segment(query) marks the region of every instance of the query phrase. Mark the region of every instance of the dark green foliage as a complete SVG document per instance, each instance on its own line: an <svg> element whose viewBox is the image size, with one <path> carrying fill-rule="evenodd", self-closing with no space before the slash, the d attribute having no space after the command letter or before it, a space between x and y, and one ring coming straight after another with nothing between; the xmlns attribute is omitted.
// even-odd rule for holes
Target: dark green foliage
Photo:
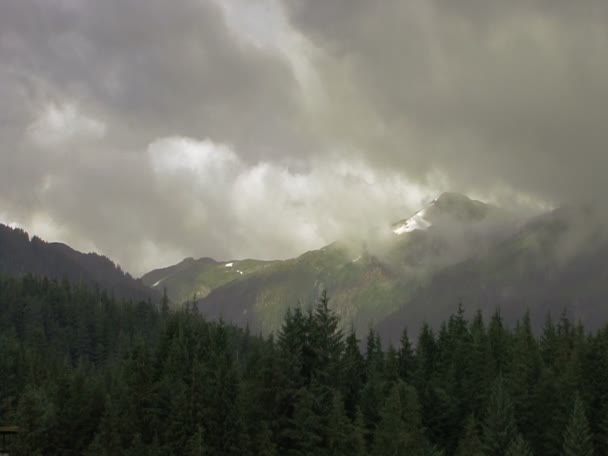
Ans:
<svg viewBox="0 0 608 456"><path fill-rule="evenodd" d="M529 446L519 433L514 440L509 446L506 453L506 456L533 456Z"/></svg>
<svg viewBox="0 0 608 456"><path fill-rule="evenodd" d="M396 384L391 390L390 393L380 414L380 421L375 432L372 454L379 456L390 455L401 456L405 456L409 454L407 447L407 436L402 415L403 411L400 395L399 388Z"/></svg>
<svg viewBox="0 0 608 456"><path fill-rule="evenodd" d="M398 355L399 369L399 374L402 380L407 381L411 381L415 370L415 356L408 334L407 329L404 328L400 341L400 346Z"/></svg>
<svg viewBox="0 0 608 456"><path fill-rule="evenodd" d="M404 331L399 346L382 348L378 332L369 330L364 355L354 330L344 337L338 320L325 293L310 310L294 309L286 315L278 337L260 337L222 322L211 322L189 309L178 311L146 302L121 302L104 292L28 275L19 279L0 278L0 424L16 424L23 430L12 443L12 454L113 455L316 455L501 456L606 454L608 444L608 328L589 335L564 316L555 324L549 319L539 340L533 335L527 314L513 330L504 325L498 311L487 326L479 313L468 323L461 306L436 332L425 324L414 347Z"/></svg>
<svg viewBox="0 0 608 456"><path fill-rule="evenodd" d="M510 396L506 389L505 381L502 377L498 377L494 384L489 398L488 405L483 427L483 447L486 455L490 456L501 456L506 455L506 451L518 435L517 430L512 401Z"/></svg>
<svg viewBox="0 0 608 456"><path fill-rule="evenodd" d="M464 429L463 434L459 442L455 456L483 456L484 454L481 440L480 439L478 425L473 415L467 419Z"/></svg>
<svg viewBox="0 0 608 456"><path fill-rule="evenodd" d="M578 394L575 399L571 416L565 432L563 450L563 456L592 456L594 453L592 437L587 419L585 415L584 406Z"/></svg>

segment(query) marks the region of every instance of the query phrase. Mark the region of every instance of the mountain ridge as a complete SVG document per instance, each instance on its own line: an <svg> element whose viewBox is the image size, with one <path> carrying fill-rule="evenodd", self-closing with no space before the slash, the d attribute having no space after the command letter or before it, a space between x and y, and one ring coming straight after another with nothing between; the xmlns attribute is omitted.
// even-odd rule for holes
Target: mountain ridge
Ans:
<svg viewBox="0 0 608 456"><path fill-rule="evenodd" d="M63 243L57 242L46 242L36 236L31 236L24 230L0 224L0 274L18 276L29 274L44 276L55 279L67 278L73 284L83 283L89 286L96 286L114 293L121 298L137 300L158 300L159 294L124 271L110 259L96 253L82 253Z"/></svg>

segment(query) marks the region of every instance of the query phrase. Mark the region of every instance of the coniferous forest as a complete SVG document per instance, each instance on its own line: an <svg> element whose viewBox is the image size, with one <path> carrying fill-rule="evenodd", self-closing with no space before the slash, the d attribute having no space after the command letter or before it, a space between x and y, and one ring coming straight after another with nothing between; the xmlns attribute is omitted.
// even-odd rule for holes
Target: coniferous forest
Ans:
<svg viewBox="0 0 608 456"><path fill-rule="evenodd" d="M416 329L418 336L411 341L405 329L400 342L386 346L372 329L365 336L344 330L324 294L313 307L288 311L279 334L262 337L224 323L207 321L191 307L170 311L165 298L159 307L149 302L122 302L103 291L74 286L67 282L27 276L0 279L0 425L17 425L21 431L11 440L11 454L30 455L335 455L580 456L608 454L608 327L592 334L565 316L548 316L541 334L533 334L529 318L524 314L515 327L507 328L498 312L486 319L478 314L468 321L461 308L436 331L427 326Z"/></svg>

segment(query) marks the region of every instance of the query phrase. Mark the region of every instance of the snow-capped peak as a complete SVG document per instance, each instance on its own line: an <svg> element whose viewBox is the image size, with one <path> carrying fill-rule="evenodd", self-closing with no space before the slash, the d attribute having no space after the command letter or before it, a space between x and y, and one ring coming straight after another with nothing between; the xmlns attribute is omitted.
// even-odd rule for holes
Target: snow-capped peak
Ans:
<svg viewBox="0 0 608 456"><path fill-rule="evenodd" d="M400 235L418 230L426 230L434 224L440 225L444 223L443 219L448 219L456 222L469 224L484 219L492 209L493 207L483 202L471 199L465 195L457 193L443 193L424 208L419 211L409 218L401 221L393 225L392 229L395 234Z"/></svg>
<svg viewBox="0 0 608 456"><path fill-rule="evenodd" d="M430 221L425 218L428 207L421 210L416 213L411 217L401 222L398 222L393 228L393 232L398 235L411 232L417 230L426 230L432 225ZM434 201L430 204L432 205L436 202Z"/></svg>

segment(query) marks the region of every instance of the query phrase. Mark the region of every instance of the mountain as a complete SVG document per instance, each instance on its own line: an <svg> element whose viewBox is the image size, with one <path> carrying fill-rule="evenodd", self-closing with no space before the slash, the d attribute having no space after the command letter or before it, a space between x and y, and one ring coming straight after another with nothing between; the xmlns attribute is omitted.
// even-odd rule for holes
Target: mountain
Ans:
<svg viewBox="0 0 608 456"><path fill-rule="evenodd" d="M83 283L89 286L96 286L114 293L117 297L136 300L157 299L159 296L157 292L149 288L142 282L133 278L129 274L124 272L108 258L92 253L85 254L77 251L62 243L48 243L35 236L31 237L24 230L0 224L0 275L20 276L29 273L35 275L58 279L66 278L73 284Z"/></svg>
<svg viewBox="0 0 608 456"><path fill-rule="evenodd" d="M487 317L499 307L506 321L512 322L528 309L537 326L543 323L548 309L558 316L565 309L592 329L605 320L608 276L608 238L603 221L596 211L583 207L565 207L528 219L521 219L501 208L454 193L444 193L414 214L391 225L373 241L339 241L292 259L268 262L251 260L223 262L207 258L197 260L189 259L168 268L154 271L144 276L144 283L157 289L166 285L170 296L177 302L199 296L198 309L209 318L221 318L243 326L248 325L255 331L270 332L278 329L288 308L313 303L322 289L326 289L331 297L331 304L346 325L353 325L360 334L375 325L385 340L397 341L403 326L418 328L425 321L433 326L455 311L461 302L468 313L481 309Z"/></svg>
<svg viewBox="0 0 608 456"><path fill-rule="evenodd" d="M450 221L465 223L480 221L486 219L490 212L496 212L498 208L476 200L473 200L462 194L450 192L446 192L410 217L393 224L393 232L398 235L418 230L425 230L434 225L440 224L443 219L451 219Z"/></svg>
<svg viewBox="0 0 608 456"><path fill-rule="evenodd" d="M305 253L298 258L277 262L248 276L217 288L198 303L202 313L213 318L220 317L241 325L249 324L252 328L266 332L274 330L280 326L287 308L313 303L322 289L328 289L332 296L332 305L343 318L345 322L351 322L358 327L364 327L375 315L390 312L394 307L384 308L393 304L396 297L403 294L406 290L400 290L391 270L374 257L364 251L354 252L345 244L335 243L321 249Z"/></svg>
<svg viewBox="0 0 608 456"><path fill-rule="evenodd" d="M308 252L295 259L274 262L245 276L218 286L199 302L199 311L212 318L220 318L266 332L278 329L287 308L312 303L321 289L327 289L332 299L332 305L346 324L351 324L359 331L366 331L370 324L381 321L387 316L396 312L415 295L425 288L436 273L471 256L475 252L487 250L513 232L516 225L513 217L496 207L453 193L446 193L412 216L393 225L388 237L381 236L381 240L368 243L337 242L315 251Z"/></svg>
<svg viewBox="0 0 608 456"><path fill-rule="evenodd" d="M238 280L254 272L269 266L273 263L272 261L246 260L217 261L211 258L202 258L198 259L186 258L178 264L164 268L154 270L141 277L143 283L152 288L158 290L165 288L171 301L178 304L197 298L203 298L216 288L233 281Z"/></svg>
<svg viewBox="0 0 608 456"><path fill-rule="evenodd" d="M608 278L608 239L603 222L597 213L588 208L567 207L558 209L530 220L514 233L488 250L482 250L469 258L438 271L427 285L419 290L396 311L388 315L379 323L378 328L384 337L396 341L404 325L416 327L423 321L435 322L456 309L460 302L471 311L481 309L486 316L500 308L504 320L513 322L526 311L530 312L531 319L539 327L549 310L557 317L564 311L580 320L591 329L597 329L607 318Z"/></svg>

